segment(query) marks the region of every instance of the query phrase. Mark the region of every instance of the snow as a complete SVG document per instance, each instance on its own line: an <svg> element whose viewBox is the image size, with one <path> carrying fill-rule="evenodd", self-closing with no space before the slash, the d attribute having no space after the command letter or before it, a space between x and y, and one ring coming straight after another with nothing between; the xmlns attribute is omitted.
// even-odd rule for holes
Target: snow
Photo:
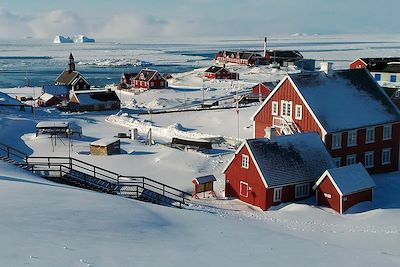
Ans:
<svg viewBox="0 0 400 267"><path fill-rule="evenodd" d="M67 128L69 125L69 123L64 121L42 121L37 123L36 128Z"/></svg>
<svg viewBox="0 0 400 267"><path fill-rule="evenodd" d="M118 142L120 140L117 138L104 138L100 139L90 143L90 145L99 146L107 146L114 143Z"/></svg>
<svg viewBox="0 0 400 267"><path fill-rule="evenodd" d="M41 95L40 98L41 99L44 101L48 101L54 97L55 96L48 93L45 93Z"/></svg>
<svg viewBox="0 0 400 267"><path fill-rule="evenodd" d="M174 75L169 82L172 88L136 93L119 91L124 107L122 112L117 114L111 111L72 113L64 113L52 108L35 108L35 113L14 111L0 115L0 142L9 144L32 156L68 156L67 138L57 139L56 146L46 134L35 137L35 125L41 121L64 121L81 127L84 135L71 137L73 157L123 175L145 176L189 192L193 190L192 178L212 174L217 179L213 186L218 197L193 200L190 206L183 210L162 207L116 196L103 194L53 183L0 162L0 231L4 234L0 240L0 263L5 266L158 266L201 266L207 265L252 266L274 265L281 266L307 266L313 263L321 263L325 266L395 266L400 264L400 199L398 194L400 187L399 172L371 176L376 184L373 201L358 204L350 208L345 215L340 215L327 208L315 206L315 198L280 205L265 212L237 200L224 198L224 179L222 170L234 153L233 143L239 139L251 138L253 129L249 116L257 110L257 105L241 108L238 115L234 109L179 112L160 114L137 115L138 111L147 111L152 106L163 111L193 107L202 103L203 83L202 75L208 63L200 56L167 53L175 48L158 49L118 45L124 49L117 49L98 43L83 48L74 44L74 55L82 62L95 62L99 60L115 60L112 64L131 58L155 64L198 64L199 69ZM245 93L253 85L261 81L274 81L284 78L287 70L276 70L266 67L251 68L227 64L227 68L240 74L239 82L204 80L205 101L219 100L222 106L232 106L235 94ZM299 40L295 43L303 48L305 57L324 59L337 58L343 67L363 52L382 55L392 53L391 43L383 44L387 49L364 49L368 44L333 44L338 41L343 42L343 37L326 37L323 41L333 42L322 47L309 41L319 41L321 37L309 37ZM121 139L121 154L105 158L90 156L89 144L98 139L112 137L133 128L139 128L139 140ZM179 151L164 144L177 135L186 138L223 138L230 141L214 145L215 154L207 155L193 151ZM23 55L49 56L65 61L65 48L54 46L35 48L17 53ZM40 95L41 87L0 88L9 95ZM147 146L143 140L151 127L157 145ZM291 37L271 40L281 42L282 50ZM14 53L6 48L0 54L6 56ZM203 46L213 51L219 45ZM1 93L0 98L11 99ZM326 49L338 49L329 53Z"/></svg>
<svg viewBox="0 0 400 267"><path fill-rule="evenodd" d="M360 162L358 164L347 166L327 170L317 182L314 186L318 186L322 182L323 178L327 175L331 178L336 185L341 195L346 195L363 190L369 189L375 187L375 183Z"/></svg>

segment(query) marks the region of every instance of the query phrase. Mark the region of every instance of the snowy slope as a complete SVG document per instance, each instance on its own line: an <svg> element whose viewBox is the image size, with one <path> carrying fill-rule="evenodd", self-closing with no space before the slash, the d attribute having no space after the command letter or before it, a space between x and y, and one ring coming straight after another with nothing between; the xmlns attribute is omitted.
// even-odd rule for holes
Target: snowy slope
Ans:
<svg viewBox="0 0 400 267"><path fill-rule="evenodd" d="M398 254L394 255L392 245L396 245L398 235L378 233L340 233L308 232L289 230L271 221L239 217L229 214L172 209L143 203L114 196L92 192L51 183L0 162L1 175L0 180L0 205L2 212L0 219L0 228L2 235L0 242L0 261L3 266L119 266L202 266L206 263L213 266L225 265L234 266L257 266L266 265L287 266L292 265L303 266L318 263L328 266L346 265L351 266L392 266L400 263ZM382 237L391 242L385 242L385 246L380 242ZM344 221L341 217L337 218L333 217L333 221ZM376 245L365 240L377 240ZM293 213L288 209L289 216Z"/></svg>

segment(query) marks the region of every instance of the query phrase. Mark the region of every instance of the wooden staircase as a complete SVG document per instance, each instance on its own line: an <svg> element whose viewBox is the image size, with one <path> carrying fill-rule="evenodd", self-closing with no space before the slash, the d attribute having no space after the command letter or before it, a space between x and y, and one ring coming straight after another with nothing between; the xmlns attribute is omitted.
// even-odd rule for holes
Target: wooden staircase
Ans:
<svg viewBox="0 0 400 267"><path fill-rule="evenodd" d="M34 173L44 178L57 182L66 184L99 192L111 194L166 206L182 208L188 204L190 194L165 184L143 176L123 176L116 173L74 158L64 157L29 157L23 153L9 146L0 143L0 159L6 162Z"/></svg>

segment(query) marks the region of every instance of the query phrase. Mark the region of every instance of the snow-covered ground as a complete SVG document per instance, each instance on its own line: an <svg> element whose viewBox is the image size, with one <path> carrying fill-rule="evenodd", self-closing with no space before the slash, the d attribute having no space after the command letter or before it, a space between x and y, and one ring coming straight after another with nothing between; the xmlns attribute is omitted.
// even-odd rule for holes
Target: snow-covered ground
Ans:
<svg viewBox="0 0 400 267"><path fill-rule="evenodd" d="M21 112L16 108L0 107L0 142L14 146L30 155L41 156L68 156L68 139L57 139L57 145L53 145L48 135L34 135L36 122L49 120L68 121L81 127L84 136L73 138L72 156L124 175L143 175L189 192L193 189L192 178L212 173L217 177L216 190L219 200L207 199L196 201L186 210L166 208L52 183L0 162L0 196L2 215L0 219L0 229L4 234L0 242L0 265L9 266L152 266L156 265L175 266L189 265L194 266L230 264L230 266L291 265L307 266L313 264L328 266L344 265L355 266L395 266L400 264L400 198L397 193L400 189L400 172L373 176L376 186L373 203L362 203L348 210L345 215L339 215L328 209L314 207L315 199L311 198L299 203L284 204L265 212L235 200L224 200L224 182L222 170L234 153L233 145L240 139L251 137L253 129L250 118L259 106L241 107L239 113L234 109L211 110L154 114L150 112L196 107L204 101L218 100L226 107L233 106L234 96L249 90L257 82L281 80L287 70L277 70L266 67L249 68L244 66L227 65L231 70L240 73L240 81L211 81L202 79L204 67L172 76L169 89L144 92L138 94L116 91L122 100L124 110L106 112L62 113L53 108L36 108L33 114L28 110ZM139 129L140 140L121 139L122 154L110 156L90 156L89 144L97 139L116 136L133 128ZM193 151L181 151L167 146L173 137L223 140L213 145L213 153L205 154ZM39 96L41 87L0 88L0 102L12 103L16 95ZM362 42L348 45L340 52L348 58L358 57L351 48L365 46ZM145 62L160 55L151 50L137 51ZM101 64L103 57L81 50L86 59ZM144 141L150 127L156 144L152 146L145 145ZM110 51L110 59L117 65L121 51ZM157 59L172 65L177 57L168 56ZM304 41L300 44L315 52L317 48ZM341 38L336 38L324 47L333 47ZM196 60L196 55L188 55L184 60ZM50 51L58 56L57 47ZM137 115L140 110L150 114ZM381 45L390 48L390 43Z"/></svg>

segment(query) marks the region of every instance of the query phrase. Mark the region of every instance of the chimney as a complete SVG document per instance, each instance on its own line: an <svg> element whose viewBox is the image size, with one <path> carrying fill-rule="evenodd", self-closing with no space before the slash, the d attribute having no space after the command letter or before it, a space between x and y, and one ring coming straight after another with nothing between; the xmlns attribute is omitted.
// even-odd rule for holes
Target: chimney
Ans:
<svg viewBox="0 0 400 267"><path fill-rule="evenodd" d="M264 40L264 58L268 57L267 56L267 37L265 37Z"/></svg>
<svg viewBox="0 0 400 267"><path fill-rule="evenodd" d="M333 63L331 62L321 62L320 65L320 71L326 72L324 73L327 75L332 75L333 71L333 67L332 69Z"/></svg>
<svg viewBox="0 0 400 267"><path fill-rule="evenodd" d="M275 139L278 135L278 134L275 128L273 127L269 127L265 129L265 137L269 139L270 141L274 141Z"/></svg>

